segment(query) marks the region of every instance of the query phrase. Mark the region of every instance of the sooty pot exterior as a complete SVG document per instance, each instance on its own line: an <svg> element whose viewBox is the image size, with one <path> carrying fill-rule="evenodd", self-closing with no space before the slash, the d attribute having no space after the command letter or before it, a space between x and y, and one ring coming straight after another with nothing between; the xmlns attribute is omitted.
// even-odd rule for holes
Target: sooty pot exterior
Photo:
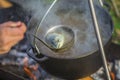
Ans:
<svg viewBox="0 0 120 80"><path fill-rule="evenodd" d="M81 55L80 48L82 49L82 47L77 47L77 50L75 46L81 42L81 40L75 40L76 42L75 41L72 48L67 52L73 54L71 55L66 58L65 59L62 55L56 56L56 52L53 51L49 49L43 44L38 40L34 39L33 34L31 39L31 36L30 38L30 42L33 43L33 41L37 41L35 42L36 44L34 45L32 44L33 46L37 46L37 49L39 49L41 53L42 54L40 54L36 56L36 50L33 49L34 54L28 51L28 55L37 61L44 70L53 75L64 79L71 80L85 77L90 75L94 73L102 66L103 66L101 55L97 48L94 50ZM54 7L46 18L42 25L41 24L38 33L37 33L33 31L30 32L34 32L36 36L40 38L41 40L45 41L44 38L44 36L46 32L51 27L47 25L54 25L58 24L67 25L65 24L70 25L70 27L74 33L76 28L76 31L83 28L83 30L85 30L84 27L88 26L89 28L92 24L92 26L90 31L94 29L93 27L93 23L91 19L89 7L87 0L74 0L76 1L70 0L61 0L57 2L55 6L57 7ZM96 12L98 20L98 21L100 24L102 35L103 37L108 39L103 40L104 46L105 51L107 51L108 46L111 41L112 32L113 30L113 26L111 18L106 10L103 9L100 5L96 4L95 5ZM81 34L75 34L75 38L78 38ZM56 18L53 18L54 12L56 14L54 17ZM87 49L88 45L85 48L87 51L88 47ZM84 23L89 23L86 25L84 25ZM79 14L80 14L78 18L78 16L75 16ZM83 31L81 29L80 33ZM88 34L90 33L86 33L86 35ZM71 52L74 51L74 53ZM62 5L65 4L67 5ZM95 36L94 34L93 36ZM79 46L81 46L80 44ZM55 17L56 16L58 17ZM61 18L58 18L59 17ZM44 24L45 23L47 24ZM49 27L46 27L47 26ZM84 31L83 32L84 34ZM91 40L92 42L92 39ZM96 41L97 43L97 40ZM89 42L88 43L89 45Z"/></svg>
<svg viewBox="0 0 120 80"><path fill-rule="evenodd" d="M73 59L64 59L52 58L48 57L43 59L39 58L44 56L43 55L41 56L40 54L40 57L35 55L34 54L30 53L28 55L38 62L43 69L47 72L54 76L64 79L70 80L79 79L90 75L94 73L98 70L99 70L99 68L103 66L102 58L100 52L96 51L98 52L95 52L87 56L79 58ZM106 53L107 53L107 49L111 41L111 39L110 39L104 48L105 48Z"/></svg>

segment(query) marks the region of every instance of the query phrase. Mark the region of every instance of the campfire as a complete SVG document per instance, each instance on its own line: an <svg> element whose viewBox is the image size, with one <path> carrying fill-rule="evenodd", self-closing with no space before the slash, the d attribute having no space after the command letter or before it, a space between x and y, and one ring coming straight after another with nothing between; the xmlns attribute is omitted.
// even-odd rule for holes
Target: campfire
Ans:
<svg viewBox="0 0 120 80"><path fill-rule="evenodd" d="M14 47L12 49L9 53L5 55L1 55L0 58L0 69L4 70L9 71L12 73L16 74L14 75L19 75L16 77L22 77L23 79L24 80L28 79L31 80L39 80L43 79L47 80L48 78L48 80L53 79L62 80L57 78L56 78L48 74L42 69L38 63L29 57L26 53L27 48L28 48L30 43L28 42L26 38L24 40L19 43ZM1 10L0 13L0 23L2 23L6 21L13 20L11 21L16 21L20 20L27 24L29 21L31 17L31 13L27 12L24 10L19 6L15 6L12 4L5 1L7 0L0 0L0 7L3 8L8 8L3 10ZM120 79L119 74L120 76L120 61L118 60L114 62L111 61L111 63L109 65L111 72L112 73L110 73L113 79L114 80L116 79L114 78ZM98 80L102 78L102 79L106 77L105 76L103 68L100 69L100 70L89 77L81 79L84 80ZM12 6L15 8L9 8L7 7L11 7ZM113 69L114 67L114 71Z"/></svg>

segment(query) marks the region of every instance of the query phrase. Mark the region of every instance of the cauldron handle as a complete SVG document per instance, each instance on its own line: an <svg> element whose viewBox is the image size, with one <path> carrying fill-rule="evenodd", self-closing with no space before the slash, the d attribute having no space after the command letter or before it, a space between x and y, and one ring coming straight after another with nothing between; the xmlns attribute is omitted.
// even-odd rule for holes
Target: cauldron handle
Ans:
<svg viewBox="0 0 120 80"><path fill-rule="evenodd" d="M26 52L27 52L28 56L35 60L36 61L42 62L48 59L49 58L45 56L40 53L38 54L35 48L33 47L29 47ZM35 53L36 53L36 54L35 55Z"/></svg>

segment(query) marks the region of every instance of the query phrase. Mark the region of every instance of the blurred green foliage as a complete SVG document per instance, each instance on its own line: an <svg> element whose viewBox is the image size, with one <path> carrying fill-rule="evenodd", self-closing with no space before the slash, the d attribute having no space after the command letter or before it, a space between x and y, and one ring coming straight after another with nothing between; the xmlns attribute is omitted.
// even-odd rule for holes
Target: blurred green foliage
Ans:
<svg viewBox="0 0 120 80"><path fill-rule="evenodd" d="M120 44L120 19L116 14L112 3L111 0L105 0L108 1L109 4L111 8L110 13L111 16L114 24L114 29L113 38L113 42L119 44ZM117 1L119 0L114 0ZM116 4L119 5L120 5L120 4ZM116 3L117 3L117 2L116 1ZM119 7L119 9L120 9L120 8Z"/></svg>

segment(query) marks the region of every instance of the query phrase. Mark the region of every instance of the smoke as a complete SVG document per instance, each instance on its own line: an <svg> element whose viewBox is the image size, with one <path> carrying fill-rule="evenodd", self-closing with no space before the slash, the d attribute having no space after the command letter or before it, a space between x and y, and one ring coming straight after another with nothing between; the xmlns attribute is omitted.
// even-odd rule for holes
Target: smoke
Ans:
<svg viewBox="0 0 120 80"><path fill-rule="evenodd" d="M55 57L55 56L62 57L73 57L85 55L89 52L96 50L97 50L97 42L94 30L92 19L90 12L89 6L87 2L87 0L58 0L58 1L49 13L42 24L39 31L38 30L38 34L37 32L39 38L44 40L46 32L52 27L53 27L57 25L68 25L68 27L71 27L75 33L75 42L72 48L67 52L72 54L68 55L69 56L59 55L53 54L53 52L49 50L48 50L43 46L45 45L40 45L40 41L37 41L38 47L41 48L42 53L44 53L47 55ZM43 17L50 6L51 4L51 2L46 2L47 0L11 0L19 4L27 11L31 12L33 17L37 20L32 20L31 22L39 20L40 21L42 17ZM108 41L111 35L111 28L110 19L108 15L98 4L97 0L94 0L96 4L95 4L97 16L100 27L102 33L101 33L103 38L104 44Z"/></svg>
<svg viewBox="0 0 120 80"><path fill-rule="evenodd" d="M51 2L49 3L45 0L8 0L18 4L23 7L26 11L28 11L32 13L32 15L34 15L39 12L39 14L44 14L51 4Z"/></svg>

